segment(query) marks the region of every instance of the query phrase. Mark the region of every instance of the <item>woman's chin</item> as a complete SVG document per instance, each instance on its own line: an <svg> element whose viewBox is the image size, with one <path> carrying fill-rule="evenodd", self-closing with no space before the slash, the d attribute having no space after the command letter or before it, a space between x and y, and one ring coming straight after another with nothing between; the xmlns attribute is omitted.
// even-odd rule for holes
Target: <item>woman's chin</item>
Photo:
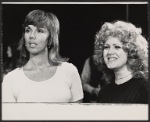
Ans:
<svg viewBox="0 0 150 122"><path fill-rule="evenodd" d="M107 65L107 68L111 69L115 69L115 66L113 66Z"/></svg>

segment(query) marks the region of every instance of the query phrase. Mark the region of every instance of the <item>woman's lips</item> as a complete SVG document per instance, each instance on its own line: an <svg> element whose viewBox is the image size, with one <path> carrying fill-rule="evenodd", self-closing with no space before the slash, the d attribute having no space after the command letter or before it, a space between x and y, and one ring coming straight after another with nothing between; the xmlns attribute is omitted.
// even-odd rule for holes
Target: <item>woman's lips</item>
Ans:
<svg viewBox="0 0 150 122"><path fill-rule="evenodd" d="M108 57L108 61L113 61L117 59L116 57Z"/></svg>
<svg viewBox="0 0 150 122"><path fill-rule="evenodd" d="M37 44L35 43L29 43L30 47L34 48Z"/></svg>

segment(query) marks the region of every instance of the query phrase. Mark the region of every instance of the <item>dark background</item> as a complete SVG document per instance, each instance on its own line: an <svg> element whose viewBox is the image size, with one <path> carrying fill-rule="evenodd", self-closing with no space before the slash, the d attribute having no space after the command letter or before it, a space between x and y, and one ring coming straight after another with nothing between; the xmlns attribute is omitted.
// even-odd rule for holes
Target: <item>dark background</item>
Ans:
<svg viewBox="0 0 150 122"><path fill-rule="evenodd" d="M36 9L40 9L54 13L58 18L60 22L60 39L59 37L60 45L60 54L64 57L68 57L70 62L77 66L79 73L81 73L82 69L85 59L93 53L93 47L95 35L96 33L104 22L109 22L117 20L121 20L128 21L134 24L139 27L141 27L143 31L143 35L148 39L148 4L2 4L2 29L3 57L3 62L7 62L8 59L6 51L8 45L12 46L13 52L13 62L17 61L19 57L19 52L15 49L17 49L17 45L22 33L22 29L21 26L24 21L25 17L29 11Z"/></svg>

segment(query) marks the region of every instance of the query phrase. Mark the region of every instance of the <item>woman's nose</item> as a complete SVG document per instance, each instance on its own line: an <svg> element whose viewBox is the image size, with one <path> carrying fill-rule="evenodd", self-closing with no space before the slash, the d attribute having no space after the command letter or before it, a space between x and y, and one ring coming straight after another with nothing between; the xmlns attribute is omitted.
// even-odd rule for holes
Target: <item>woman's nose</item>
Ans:
<svg viewBox="0 0 150 122"><path fill-rule="evenodd" d="M114 49L113 48L109 48L108 53L109 54L113 54L114 53Z"/></svg>
<svg viewBox="0 0 150 122"><path fill-rule="evenodd" d="M30 39L35 39L36 37L36 36L35 32L31 32L30 35Z"/></svg>

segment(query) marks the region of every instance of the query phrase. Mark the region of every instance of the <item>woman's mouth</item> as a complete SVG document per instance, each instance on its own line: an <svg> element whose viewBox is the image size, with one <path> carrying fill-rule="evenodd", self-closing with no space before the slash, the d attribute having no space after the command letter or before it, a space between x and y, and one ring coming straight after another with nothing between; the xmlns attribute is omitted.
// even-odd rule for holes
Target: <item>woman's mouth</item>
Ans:
<svg viewBox="0 0 150 122"><path fill-rule="evenodd" d="M33 48L38 44L34 43L29 43L29 45L32 49Z"/></svg>
<svg viewBox="0 0 150 122"><path fill-rule="evenodd" d="M114 61L118 58L114 57L108 57L108 59L107 57L108 61Z"/></svg>

